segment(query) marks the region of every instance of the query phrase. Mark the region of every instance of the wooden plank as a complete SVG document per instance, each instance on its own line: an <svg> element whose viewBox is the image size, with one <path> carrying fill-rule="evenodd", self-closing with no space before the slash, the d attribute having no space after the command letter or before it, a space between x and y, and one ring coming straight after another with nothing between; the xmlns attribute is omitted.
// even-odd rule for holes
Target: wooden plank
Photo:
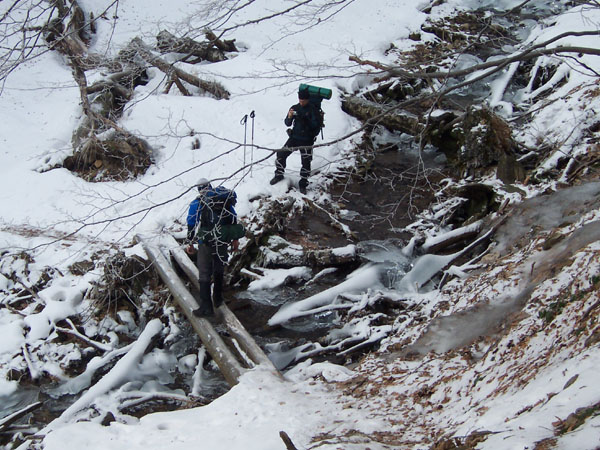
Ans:
<svg viewBox="0 0 600 450"><path fill-rule="evenodd" d="M255 364L263 366L282 378L281 374L231 310L230 310L224 302L216 311L220 314L224 324L243 350ZM169 250L173 258L196 287L199 288L198 275L198 269L182 247L177 242L173 237L163 238L162 244Z"/></svg>
<svg viewBox="0 0 600 450"><path fill-rule="evenodd" d="M192 312L198 305L160 249L141 236L136 234L135 240L141 243L148 256L153 263L156 270L167 286L204 345L223 374L227 382L232 386L238 383L239 378L245 370L236 359L230 350L208 320L194 316Z"/></svg>

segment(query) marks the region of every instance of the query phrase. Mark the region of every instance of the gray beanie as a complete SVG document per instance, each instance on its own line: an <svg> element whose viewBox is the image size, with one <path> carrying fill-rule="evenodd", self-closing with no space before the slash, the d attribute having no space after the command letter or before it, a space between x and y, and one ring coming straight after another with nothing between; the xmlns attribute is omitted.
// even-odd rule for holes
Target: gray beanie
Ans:
<svg viewBox="0 0 600 450"><path fill-rule="evenodd" d="M212 187L208 179L204 178L200 178L197 182L196 184L198 191L201 191L208 188L208 189L212 188Z"/></svg>

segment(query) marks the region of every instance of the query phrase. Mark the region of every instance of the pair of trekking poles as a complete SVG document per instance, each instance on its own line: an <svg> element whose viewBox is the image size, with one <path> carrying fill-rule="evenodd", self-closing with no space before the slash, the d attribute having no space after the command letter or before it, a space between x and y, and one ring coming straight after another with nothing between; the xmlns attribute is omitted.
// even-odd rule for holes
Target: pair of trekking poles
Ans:
<svg viewBox="0 0 600 450"><path fill-rule="evenodd" d="M246 159L247 137L247 130L248 118L250 118L252 122L251 125L251 157L249 173L252 178L253 163L254 157L254 140L255 118L255 112L256 111L252 110L249 115L247 114L243 116L240 122L241 125L244 125L244 145L243 143L244 150L244 154L243 163L246 168Z"/></svg>

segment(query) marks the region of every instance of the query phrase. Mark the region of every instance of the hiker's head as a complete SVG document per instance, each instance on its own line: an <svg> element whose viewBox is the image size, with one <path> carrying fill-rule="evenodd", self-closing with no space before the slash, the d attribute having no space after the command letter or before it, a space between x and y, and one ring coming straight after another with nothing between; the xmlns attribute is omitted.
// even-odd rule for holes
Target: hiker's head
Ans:
<svg viewBox="0 0 600 450"><path fill-rule="evenodd" d="M199 192L202 192L208 189L211 189L212 187L209 181L205 178L200 178L196 184L197 188Z"/></svg>
<svg viewBox="0 0 600 450"><path fill-rule="evenodd" d="M303 89L298 92L299 103L303 106L307 104L309 101L310 95L308 89Z"/></svg>

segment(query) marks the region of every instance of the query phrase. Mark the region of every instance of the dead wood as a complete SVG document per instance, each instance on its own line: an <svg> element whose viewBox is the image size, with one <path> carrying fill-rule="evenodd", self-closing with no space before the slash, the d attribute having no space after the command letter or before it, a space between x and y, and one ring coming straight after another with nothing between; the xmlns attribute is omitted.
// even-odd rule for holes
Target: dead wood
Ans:
<svg viewBox="0 0 600 450"><path fill-rule="evenodd" d="M231 387L238 383L238 379L245 371L221 337L207 319L195 316L192 311L197 308L197 302L179 277L170 263L159 248L137 234L134 239L141 244L160 277L168 287L176 301L224 376Z"/></svg>
<svg viewBox="0 0 600 450"><path fill-rule="evenodd" d="M356 251L349 251L343 248L303 249L300 245L291 243L282 238L273 235L268 241L266 245L262 246L258 250L258 254L255 259L256 263L261 267L268 268L286 268L307 266L314 267L336 267L348 265L353 265L359 262L360 258ZM253 276L246 270L245 275Z"/></svg>
<svg viewBox="0 0 600 450"><path fill-rule="evenodd" d="M219 62L227 59L222 50L215 45L215 42L199 42L187 37L177 37L164 29L157 36L157 48L162 54L172 52L177 53L181 53L186 55L183 60L194 64L202 61ZM195 58L195 61L189 61L190 58Z"/></svg>
<svg viewBox="0 0 600 450"><path fill-rule="evenodd" d="M429 244L426 242L422 247L425 252L428 253L434 254L450 247L456 244L474 239L479 234L480 228L473 226L468 226L455 230L453 233L449 233L438 240Z"/></svg>
<svg viewBox="0 0 600 450"><path fill-rule="evenodd" d="M169 81L166 86L165 89L164 93L167 94L170 90L170 89L174 83L180 91L184 96L192 96L192 95L184 85L176 74L172 74Z"/></svg>
<svg viewBox="0 0 600 450"><path fill-rule="evenodd" d="M121 96L128 99L131 95L131 91L127 89L118 83L111 80L103 80L93 84L93 85L86 88L86 92L88 95L104 91L114 91Z"/></svg>
<svg viewBox="0 0 600 450"><path fill-rule="evenodd" d="M280 431L280 433L279 434L285 445L287 450L297 450L297 449L291 440L291 439L288 434L284 431Z"/></svg>
<svg viewBox="0 0 600 450"><path fill-rule="evenodd" d="M203 80L167 62L159 57L154 55L152 52L140 38L135 38L130 42L130 47L145 61L149 64L157 68L168 75L174 74L180 79L210 94L217 99L229 99L230 95L228 91L217 82Z"/></svg>
<svg viewBox="0 0 600 450"><path fill-rule="evenodd" d="M45 27L46 31L45 38L48 43L50 48L57 50L61 53L70 57L78 57L86 54L88 48L87 44L88 38L86 34L86 24L85 15L77 2L72 0L71 5L67 6L65 0L53 0L53 4L57 9L60 17L50 20ZM67 26L63 24L68 17Z"/></svg>
<svg viewBox="0 0 600 450"><path fill-rule="evenodd" d="M224 52L237 52L238 50L235 44L235 40L221 40L210 30L206 30L205 35L208 40L219 49Z"/></svg>
<svg viewBox="0 0 600 450"><path fill-rule="evenodd" d="M343 111L363 121L369 121L378 116L378 120L371 125L375 125L379 124L392 131L400 131L412 135L416 135L422 130L422 126L419 122L418 117L412 114L395 110L388 113L389 105L383 105L356 97L352 96L344 99L342 103L342 107Z"/></svg>
<svg viewBox="0 0 600 450"><path fill-rule="evenodd" d="M39 408L43 405L43 402L36 402L4 418L0 422L0 432L5 431L9 426L17 421L29 413Z"/></svg>

